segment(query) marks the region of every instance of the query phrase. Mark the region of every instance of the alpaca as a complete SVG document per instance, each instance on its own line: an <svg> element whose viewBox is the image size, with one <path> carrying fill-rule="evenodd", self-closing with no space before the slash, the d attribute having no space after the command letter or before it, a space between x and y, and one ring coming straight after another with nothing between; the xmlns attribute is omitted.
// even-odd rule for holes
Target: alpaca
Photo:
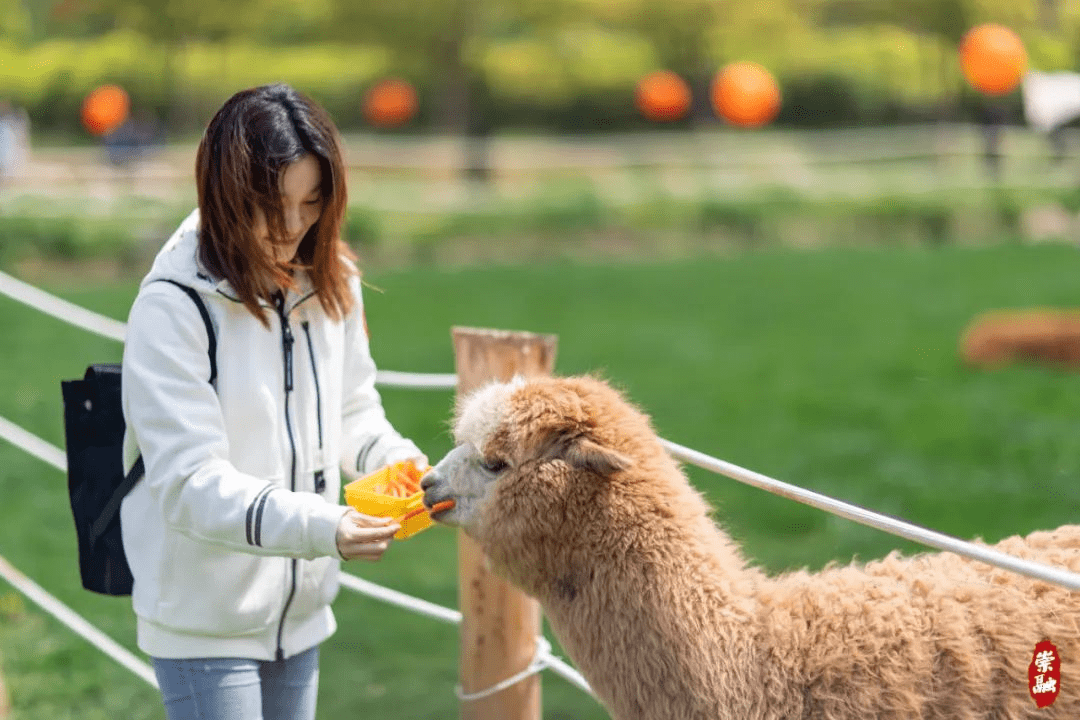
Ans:
<svg viewBox="0 0 1080 720"><path fill-rule="evenodd" d="M975 318L965 331L961 339L961 354L965 362L972 366L996 367L1019 361L1036 362L1057 366L1080 367L1080 312L1053 310L1030 310L1026 311L1003 311L986 313Z"/></svg>
<svg viewBox="0 0 1080 720"><path fill-rule="evenodd" d="M661 444L647 417L607 384L593 377L531 379L485 386L465 398L457 408L454 431L458 444L422 479L426 506L452 499L454 508L434 514L437 521L461 528L479 543L496 571L540 602L557 638L615 720L890 719L1080 718L1080 594L949 554L932 552L905 559L894 553L877 562L771 576L747 563L737 546L712 520L708 506ZM995 547L1008 553L1080 571L1080 525L1005 540ZM1038 642L1053 641L1061 659L1060 694L1049 708L1038 709L1029 690L1027 671Z"/></svg>

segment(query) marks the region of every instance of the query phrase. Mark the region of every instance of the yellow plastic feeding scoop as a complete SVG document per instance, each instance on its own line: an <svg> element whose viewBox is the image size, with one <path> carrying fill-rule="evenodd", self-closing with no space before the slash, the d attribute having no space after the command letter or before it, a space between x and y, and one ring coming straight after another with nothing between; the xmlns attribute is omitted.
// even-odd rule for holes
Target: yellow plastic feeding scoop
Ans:
<svg viewBox="0 0 1080 720"><path fill-rule="evenodd" d="M430 527L434 523L422 502L423 492L420 487L420 480L424 473L416 468L411 460L385 466L381 469L345 485L344 490L346 502L359 512L373 516L393 518L402 528L393 536L402 541Z"/></svg>

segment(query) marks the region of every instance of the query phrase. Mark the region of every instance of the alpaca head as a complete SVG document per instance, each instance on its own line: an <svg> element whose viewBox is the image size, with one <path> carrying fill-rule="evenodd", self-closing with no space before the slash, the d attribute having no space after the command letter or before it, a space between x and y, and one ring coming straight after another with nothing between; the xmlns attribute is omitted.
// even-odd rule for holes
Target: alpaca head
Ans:
<svg viewBox="0 0 1080 720"><path fill-rule="evenodd" d="M529 379L488 385L465 397L458 406L454 427L456 445L421 481L427 506L452 498L456 506L435 515L437 521L460 527L478 542L496 566L520 585L527 586L545 573L539 566L567 566L569 552L589 553L603 543L611 543L615 527L639 528L649 515L673 515L669 502L672 495L662 484L658 492L654 477L672 474L655 468L675 469L646 417L604 382L590 377ZM676 470L677 482L686 482Z"/></svg>

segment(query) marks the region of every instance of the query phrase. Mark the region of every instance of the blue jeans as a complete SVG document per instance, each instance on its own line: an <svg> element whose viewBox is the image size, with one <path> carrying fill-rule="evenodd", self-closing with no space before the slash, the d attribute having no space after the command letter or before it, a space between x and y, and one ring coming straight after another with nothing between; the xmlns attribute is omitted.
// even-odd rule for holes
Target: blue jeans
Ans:
<svg viewBox="0 0 1080 720"><path fill-rule="evenodd" d="M317 699L319 650L317 646L283 661L264 661L234 658L166 659L153 658L153 665L160 688L168 720L314 720Z"/></svg>

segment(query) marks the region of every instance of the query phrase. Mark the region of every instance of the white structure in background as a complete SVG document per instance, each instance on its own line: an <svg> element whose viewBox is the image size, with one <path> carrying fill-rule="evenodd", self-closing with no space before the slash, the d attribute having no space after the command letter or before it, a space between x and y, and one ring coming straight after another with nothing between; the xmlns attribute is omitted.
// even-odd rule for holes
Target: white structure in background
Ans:
<svg viewBox="0 0 1080 720"><path fill-rule="evenodd" d="M1027 122L1034 128L1042 132L1048 133L1080 116L1080 73L1066 71L1049 73L1030 70L1025 76L1021 89L1024 111Z"/></svg>
<svg viewBox="0 0 1080 720"><path fill-rule="evenodd" d="M25 110L5 101L0 101L0 184L5 179L19 174L29 159L29 117Z"/></svg>

